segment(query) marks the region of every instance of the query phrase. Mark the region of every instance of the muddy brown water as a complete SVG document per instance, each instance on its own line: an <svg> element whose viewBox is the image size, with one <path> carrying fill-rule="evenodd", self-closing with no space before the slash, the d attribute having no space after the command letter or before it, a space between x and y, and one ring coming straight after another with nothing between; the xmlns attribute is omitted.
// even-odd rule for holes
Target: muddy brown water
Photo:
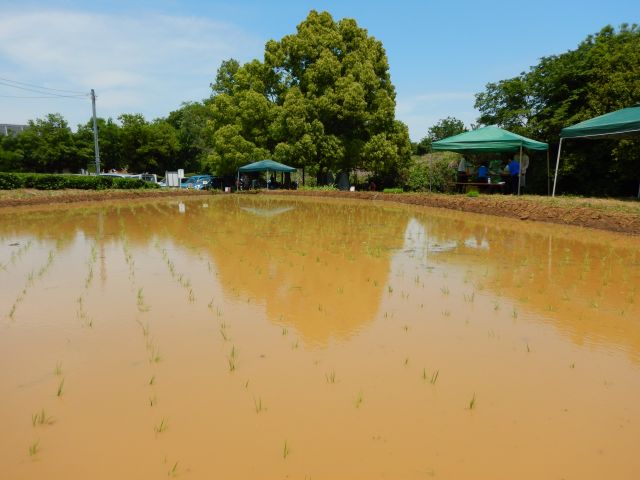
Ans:
<svg viewBox="0 0 640 480"><path fill-rule="evenodd" d="M235 479L425 479L569 479L640 479L640 239L605 233L424 208L332 200L225 197L6 211L0 214L0 477L10 479L216 478Z"/></svg>

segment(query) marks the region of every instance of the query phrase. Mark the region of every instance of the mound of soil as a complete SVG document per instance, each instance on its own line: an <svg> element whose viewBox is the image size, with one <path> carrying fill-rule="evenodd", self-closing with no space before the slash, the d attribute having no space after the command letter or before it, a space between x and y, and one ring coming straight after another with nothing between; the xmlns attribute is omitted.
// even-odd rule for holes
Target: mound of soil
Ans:
<svg viewBox="0 0 640 480"><path fill-rule="evenodd" d="M584 203L559 200L554 204L546 197L522 197L499 195L482 195L478 197L470 197L463 195L453 195L418 193L408 193L398 194L374 192L313 191L271 191L267 194L346 198L392 202L441 208L521 219L592 228L640 236L640 215L630 211L620 211L613 208L606 209L589 206Z"/></svg>
<svg viewBox="0 0 640 480"><path fill-rule="evenodd" d="M162 189L144 190L57 190L48 191L29 189L20 189L0 192L0 208L33 205L46 205L53 204L111 200L165 198L192 196L211 195L211 192L205 191L181 189L171 190Z"/></svg>

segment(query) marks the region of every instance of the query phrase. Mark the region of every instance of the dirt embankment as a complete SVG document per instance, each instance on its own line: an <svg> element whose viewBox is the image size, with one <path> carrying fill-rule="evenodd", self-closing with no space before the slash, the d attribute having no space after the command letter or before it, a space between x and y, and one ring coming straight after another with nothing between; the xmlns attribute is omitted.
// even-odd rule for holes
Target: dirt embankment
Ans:
<svg viewBox="0 0 640 480"><path fill-rule="evenodd" d="M182 189L170 190L165 189L113 190L51 190L19 189L13 190L0 191L0 208L33 205L43 205L80 202L114 200L186 197L206 195L210 195L210 192L204 191Z"/></svg>
<svg viewBox="0 0 640 480"><path fill-rule="evenodd" d="M640 236L640 202L597 199L567 198L555 198L528 196L519 197L499 195L485 195L477 197L469 197L461 195L452 195L419 193L411 194L407 193L397 194L374 192L308 191L276 191L268 194L346 198L366 200L384 201L449 209L520 219L586 227Z"/></svg>

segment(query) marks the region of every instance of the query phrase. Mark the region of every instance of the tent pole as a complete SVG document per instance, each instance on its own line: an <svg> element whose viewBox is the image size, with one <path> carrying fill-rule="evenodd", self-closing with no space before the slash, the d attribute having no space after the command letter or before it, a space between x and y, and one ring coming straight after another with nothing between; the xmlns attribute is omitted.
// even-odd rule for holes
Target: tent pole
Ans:
<svg viewBox="0 0 640 480"><path fill-rule="evenodd" d="M550 194L550 161L549 150L547 147L547 192L547 196L551 195Z"/></svg>
<svg viewBox="0 0 640 480"><path fill-rule="evenodd" d="M518 176L518 197L520 194L521 187L522 169L522 144L521 142L520 149L519 167Z"/></svg>
<svg viewBox="0 0 640 480"><path fill-rule="evenodd" d="M555 195L557 180L558 170L561 153L562 143L563 138L561 137L560 139L557 156L555 171L553 187L552 193L552 197L555 197Z"/></svg>

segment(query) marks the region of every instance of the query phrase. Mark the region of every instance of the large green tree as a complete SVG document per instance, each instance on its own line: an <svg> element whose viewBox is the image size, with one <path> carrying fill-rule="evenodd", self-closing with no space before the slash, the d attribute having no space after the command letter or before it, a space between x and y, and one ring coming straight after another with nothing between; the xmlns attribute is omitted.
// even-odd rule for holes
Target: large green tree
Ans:
<svg viewBox="0 0 640 480"><path fill-rule="evenodd" d="M562 54L542 58L538 64L516 77L487 85L485 91L476 95L476 107L480 112L479 123L484 124L496 124L521 134L552 142L555 147L561 128L640 102L640 30L638 26L624 24L617 30L609 25L596 34L588 36L576 49ZM637 140L603 140L599 141L569 140L563 148L564 153L560 173L560 184L565 192L611 195L631 194L636 192L640 160ZM540 191L546 191L546 167L537 169L533 161L531 167L534 182Z"/></svg>
<svg viewBox="0 0 640 480"><path fill-rule="evenodd" d="M406 128L395 120L395 90L390 79L387 57L381 42L372 37L352 19L334 20L329 13L312 11L297 28L296 33L266 43L264 61L255 60L243 65L232 59L222 63L213 85L211 136L215 141L209 159L212 168L221 173L231 173L247 159L268 153L277 159L299 166L309 166L317 170L350 171L357 168L365 168L389 178L400 174L410 155L410 143ZM231 146L218 144L223 141L231 141Z"/></svg>

